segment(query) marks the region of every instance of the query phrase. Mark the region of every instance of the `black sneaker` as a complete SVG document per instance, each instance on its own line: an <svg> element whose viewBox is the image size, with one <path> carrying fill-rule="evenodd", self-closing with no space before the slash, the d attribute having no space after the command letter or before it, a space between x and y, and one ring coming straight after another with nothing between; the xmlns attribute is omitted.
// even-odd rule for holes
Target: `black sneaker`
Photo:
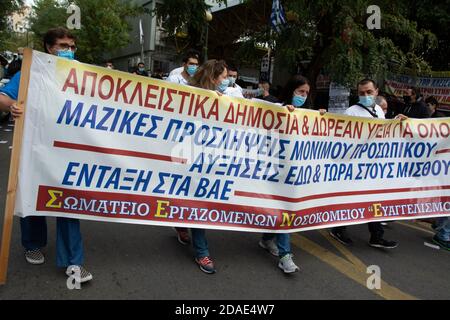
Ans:
<svg viewBox="0 0 450 320"><path fill-rule="evenodd" d="M397 247L398 245L398 243L394 241L389 241L382 238L376 238L374 239L370 239L369 244L370 246L378 248L393 249Z"/></svg>
<svg viewBox="0 0 450 320"><path fill-rule="evenodd" d="M345 232L341 231L339 231L331 230L329 233L332 237L344 245L349 246L353 244L353 242L350 238L346 236Z"/></svg>
<svg viewBox="0 0 450 320"><path fill-rule="evenodd" d="M432 239L434 243L435 243L441 247L443 249L445 249L450 251L450 241L445 241L438 238L436 234Z"/></svg>

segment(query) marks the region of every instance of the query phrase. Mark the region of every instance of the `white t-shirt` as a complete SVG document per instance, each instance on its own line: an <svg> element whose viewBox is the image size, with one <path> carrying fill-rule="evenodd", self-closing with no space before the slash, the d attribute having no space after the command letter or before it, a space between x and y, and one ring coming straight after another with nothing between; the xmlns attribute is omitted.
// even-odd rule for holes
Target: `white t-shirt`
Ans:
<svg viewBox="0 0 450 320"><path fill-rule="evenodd" d="M167 81L184 85L188 85L188 81L184 78L182 74L181 73L179 74L174 74L168 77L166 80Z"/></svg>
<svg viewBox="0 0 450 320"><path fill-rule="evenodd" d="M373 117L367 110L362 107L358 105L354 105L345 110L345 114L347 115L359 117L369 117L369 118ZM385 116L383 111L379 105L375 105L374 109L379 119L385 119ZM370 109L372 107L368 107L369 110L374 111Z"/></svg>
<svg viewBox="0 0 450 320"><path fill-rule="evenodd" d="M173 75L180 74L183 72L184 68L185 67L180 67L175 69L174 69L170 72L169 77Z"/></svg>
<svg viewBox="0 0 450 320"><path fill-rule="evenodd" d="M244 98L242 91L242 88L238 85L236 83L234 87L228 87L224 92L224 94L229 96L236 97Z"/></svg>

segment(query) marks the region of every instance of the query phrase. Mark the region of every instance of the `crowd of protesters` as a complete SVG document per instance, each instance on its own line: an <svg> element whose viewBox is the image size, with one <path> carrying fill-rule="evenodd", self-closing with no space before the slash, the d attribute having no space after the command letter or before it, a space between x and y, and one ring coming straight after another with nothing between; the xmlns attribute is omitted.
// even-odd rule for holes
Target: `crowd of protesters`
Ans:
<svg viewBox="0 0 450 320"><path fill-rule="evenodd" d="M239 83L239 69L223 60L209 60L202 63L199 53L194 50L189 50L184 57L181 66L173 70L166 79L160 69L150 75L144 63L140 62L132 71L136 75L161 79L182 85L191 86L216 91L219 96L224 95L243 98L243 90ZM358 117L391 118L399 119L440 117L445 116L437 109L438 101L433 97L423 97L418 88L407 88L404 93L402 110L391 108L388 99L380 95L377 83L370 79L362 79L356 87L358 102L348 108L345 114ZM81 282L90 281L94 276L84 268L84 252L79 219L57 218L56 236L57 266L63 268L68 277L78 271L81 276ZM291 112L298 108L311 107L313 104L310 97L310 81L302 75L293 75L279 92L272 91L269 81L259 82L260 95L255 98L269 102L275 103ZM20 219L21 238L25 253L25 259L31 264L43 264L45 259L42 249L47 244L47 230L45 217L28 216ZM21 117L24 112L17 105L20 77L20 65L23 53L19 51L16 58L10 62L1 61L1 76L9 80L0 90L0 111L10 112L14 118ZM198 228L176 228L177 240L184 245L192 243L195 254L195 261L204 273L216 273L216 267L210 254L205 230ZM293 259L290 246L290 233L278 233L276 234L263 234L258 245L279 258L278 266L284 273L293 273L299 270ZM44 48L46 53L73 60L76 52L76 38L65 28L56 28L48 31L43 38ZM385 239L383 225L378 222L367 223L370 235L368 243L371 247L393 249L398 246L398 242ZM433 227L436 231L433 241L441 247L450 250L450 226L449 217L434 220ZM347 233L347 227L337 227L329 231L332 238L349 247L353 241ZM113 61L106 61L104 67L111 69L115 69ZM327 108L316 108L323 115Z"/></svg>

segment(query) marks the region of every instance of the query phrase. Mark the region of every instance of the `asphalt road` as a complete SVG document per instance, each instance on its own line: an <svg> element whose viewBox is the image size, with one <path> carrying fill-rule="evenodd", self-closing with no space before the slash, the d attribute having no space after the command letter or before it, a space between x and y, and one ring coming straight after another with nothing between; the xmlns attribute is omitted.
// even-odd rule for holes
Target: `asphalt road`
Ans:
<svg viewBox="0 0 450 320"><path fill-rule="evenodd" d="M325 231L314 231L292 234L293 258L302 270L288 277L277 268L277 260L258 246L259 234L227 231L207 231L210 250L218 271L214 276L202 273L194 262L192 248L180 245L176 240L175 232L170 228L126 224L82 221L82 231L85 248L86 268L93 273L94 279L79 290L68 290L64 270L56 268L55 245L55 218L48 218L48 246L44 249L46 263L39 266L28 265L25 260L20 242L19 218L15 217L9 263L7 284L0 286L0 299L171 299L190 300L229 299L233 300L252 299L450 299L450 252L434 249L424 245L425 241L431 242L432 233L428 224L421 222L390 222L386 231L386 238L398 240L400 244L394 251L374 249L367 245L369 233L365 224L348 228L355 245L345 248L331 239ZM11 123L0 123L0 212L4 212L12 138ZM365 281L371 274L367 273L367 266L379 265L381 273L381 289L368 289ZM2 214L0 225L4 222Z"/></svg>

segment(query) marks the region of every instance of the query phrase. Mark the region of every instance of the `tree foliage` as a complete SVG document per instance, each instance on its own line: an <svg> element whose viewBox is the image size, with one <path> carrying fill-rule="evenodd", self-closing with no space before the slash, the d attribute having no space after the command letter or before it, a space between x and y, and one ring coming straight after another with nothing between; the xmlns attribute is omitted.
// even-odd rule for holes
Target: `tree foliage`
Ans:
<svg viewBox="0 0 450 320"><path fill-rule="evenodd" d="M392 65L399 69L406 68L421 72L430 70L430 60L444 43L443 38L448 38L448 11L450 0L395 0L281 0L288 18L288 26L279 34L270 30L269 16L265 27L257 26L252 30L244 30L240 37L240 47L235 56L242 61L251 62L261 56L260 43L269 43L275 52L279 65L289 66L293 74L299 70L310 78L313 86L320 72L325 71L336 82L353 87L358 80L365 76L381 78ZM164 18L164 26L169 32L174 33L184 26L191 30L191 43L195 44L195 36L201 33L203 13L205 6L202 0L189 1L175 0L167 0L159 9L157 13ZM375 4L381 8L381 29L369 30L366 23L370 15L366 12L368 7ZM272 0L246 0L244 5L258 7L264 1L270 5ZM444 59L448 59L448 50Z"/></svg>
<svg viewBox="0 0 450 320"><path fill-rule="evenodd" d="M205 35L206 16L205 13L210 7L206 5L204 0L191 0L187 1L183 0L166 0L162 3L157 5L154 13L163 21L163 26L167 34L171 38L178 42L183 42L184 46L178 46L179 51L187 47L201 49ZM215 2L225 5L227 4L227 0L218 0Z"/></svg>
<svg viewBox="0 0 450 320"><path fill-rule="evenodd" d="M142 7L138 7L127 1L115 0L79 0L69 1L65 0L61 1L55 0L37 0L34 5L35 15L31 22L31 28L35 35L37 42L40 43L42 38L46 31L50 28L61 26L66 26L67 19L70 15L67 11L68 4L73 3L80 7L81 15L81 30L72 30L77 38L77 45L79 49L76 54L77 58L83 62L94 63L101 63L103 59L104 53L113 51L128 44L130 40L130 35L131 27L126 19L143 13Z"/></svg>
<svg viewBox="0 0 450 320"><path fill-rule="evenodd" d="M7 23L7 19L11 14L19 9L23 4L23 0L1 0L0 3L0 47L3 47L5 39L9 38L9 33Z"/></svg>
<svg viewBox="0 0 450 320"><path fill-rule="evenodd" d="M416 22L408 19L409 1L376 1L381 10L381 29L369 30L366 24L368 17L367 8L375 1L361 0L341 0L337 1L323 0L286 0L285 5L285 10L294 14L297 18L289 23L289 27L277 37L277 52L289 65L296 65L299 61L307 59L311 61L304 72L314 81L321 70L326 70L334 81L344 85L353 86L358 79L367 76L374 78L381 77L389 67L391 62L400 68L407 67L419 71L429 70L429 65L424 58L426 51L437 47L437 37L428 30L419 28Z"/></svg>

